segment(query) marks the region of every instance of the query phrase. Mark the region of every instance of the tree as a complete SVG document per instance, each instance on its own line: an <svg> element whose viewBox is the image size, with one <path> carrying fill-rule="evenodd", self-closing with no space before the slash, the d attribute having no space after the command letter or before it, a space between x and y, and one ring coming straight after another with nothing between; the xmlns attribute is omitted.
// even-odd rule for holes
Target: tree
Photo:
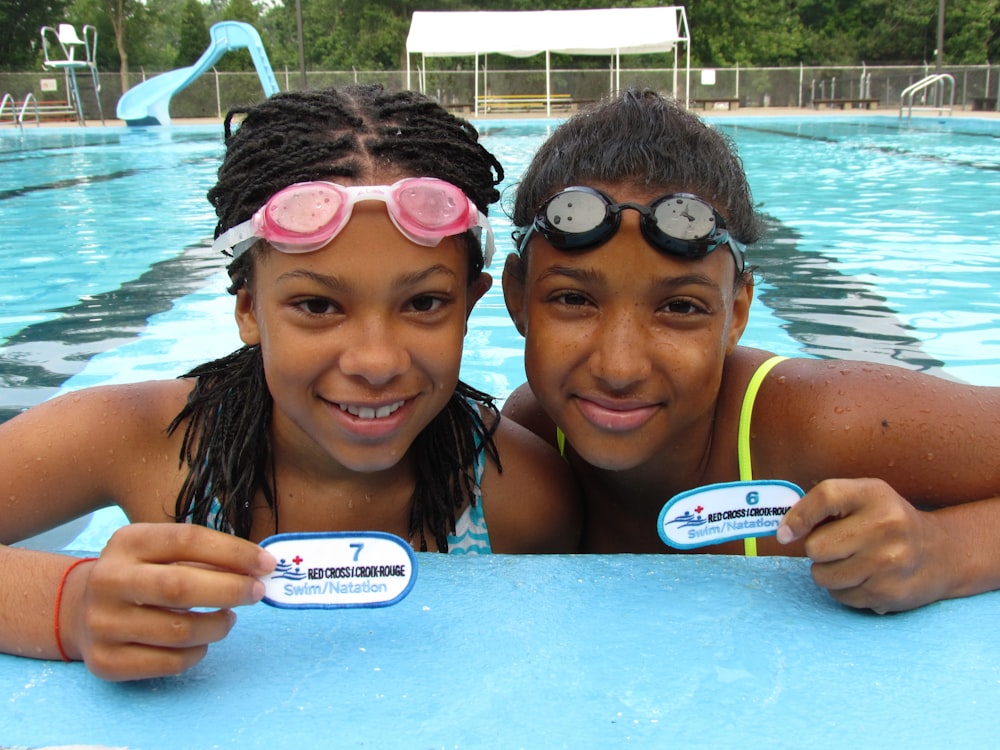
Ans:
<svg viewBox="0 0 1000 750"><path fill-rule="evenodd" d="M40 28L45 25L54 27L65 20L64 15L67 0L0 0L0 26L4 31L0 36L0 69L11 70L29 70L39 67L41 45Z"/></svg>
<svg viewBox="0 0 1000 750"><path fill-rule="evenodd" d="M206 21L203 6L199 0L186 0L181 14L179 36L176 58L174 62L174 67L185 67L194 63L207 47L210 41L210 35Z"/></svg>
<svg viewBox="0 0 1000 750"><path fill-rule="evenodd" d="M129 79L129 58L127 46L127 33L130 17L134 15L140 0L103 0L103 5L110 21L113 31L120 62L119 70L121 83L121 89L123 93L130 88Z"/></svg>
<svg viewBox="0 0 1000 750"><path fill-rule="evenodd" d="M697 0L686 5L691 38L692 59L697 64L714 67L736 65L785 65L800 62L805 44L805 33L796 3L785 0Z"/></svg>
<svg viewBox="0 0 1000 750"><path fill-rule="evenodd" d="M706 66L753 65L893 63L934 62L938 0L685 0L693 64ZM94 25L99 31L97 62L100 70L119 68L125 87L130 67L144 66L154 71L191 63L208 45L207 25L224 19L247 22L259 29L274 67L299 67L294 0L0 0L0 69L37 69L40 64L39 26L65 22ZM405 41L414 10L556 10L603 7L638 7L664 5L663 0L363 0L300 0L304 17L305 53L307 68L395 70L405 66ZM977 64L1000 61L1000 0L947 0L944 64ZM607 60L596 56L559 56L554 66L577 68L606 66ZM253 70L250 53L238 50L219 61L221 70ZM513 68L535 68L539 63L534 59L497 56L496 65ZM663 55L630 57L631 66L662 66ZM440 64L469 64L463 58Z"/></svg>
<svg viewBox="0 0 1000 750"><path fill-rule="evenodd" d="M987 61L996 62L1000 54L1000 0L963 0L959 2L951 2L945 14L945 46L943 58L945 63L972 64L981 64Z"/></svg>

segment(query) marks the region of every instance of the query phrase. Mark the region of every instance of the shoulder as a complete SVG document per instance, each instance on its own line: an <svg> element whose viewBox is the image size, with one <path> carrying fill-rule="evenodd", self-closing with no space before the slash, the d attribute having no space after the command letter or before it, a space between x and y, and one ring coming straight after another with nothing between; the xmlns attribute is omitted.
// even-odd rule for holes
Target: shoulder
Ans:
<svg viewBox="0 0 1000 750"><path fill-rule="evenodd" d="M191 383L178 381L159 381L130 385L103 386L71 392L38 405L0 425L0 488L5 496L18 499L8 510L12 530L32 531L33 526L46 528L108 504L119 504L131 518L154 517L163 520L164 501L171 502L179 486L178 454L181 436L167 436L167 426L185 402Z"/></svg>
<svg viewBox="0 0 1000 750"><path fill-rule="evenodd" d="M568 465L554 448L522 426L505 417L501 417L494 436L501 461L502 472L491 462L487 463L482 482L483 506L494 551L500 553L575 552L578 548L582 518L582 505L577 483Z"/></svg>
<svg viewBox="0 0 1000 750"><path fill-rule="evenodd" d="M503 406L502 413L504 417L524 427L554 448L557 442L555 425L542 408L529 385L525 382L515 390L506 400Z"/></svg>
<svg viewBox="0 0 1000 750"><path fill-rule="evenodd" d="M880 411L910 418L916 414L938 412L940 405L933 402L947 396L960 406L974 403L997 404L1000 397L1000 388L976 386L958 382L939 376L891 365L853 360L826 360L807 358L791 358L777 364L760 386L761 414L773 412L784 418L793 413L810 413L813 419L858 415L868 408L878 406ZM831 411L821 412L823 406L832 407Z"/></svg>
<svg viewBox="0 0 1000 750"><path fill-rule="evenodd" d="M995 446L1000 440L1000 388L974 386L890 365L856 361L797 358L781 362L764 380L754 407L750 439L756 468L800 482L806 489L822 479L837 477L876 477L884 479L902 493L932 501L945 501L966 481L965 496L1000 491L1000 461L983 461L983 446Z"/></svg>
<svg viewBox="0 0 1000 750"><path fill-rule="evenodd" d="M46 419L56 415L71 415L80 419L77 424L79 429L98 434L106 431L118 436L148 432L159 434L165 432L166 427L183 407L194 383L189 379L151 381L129 384L98 386L68 393L34 408L44 409Z"/></svg>
<svg viewBox="0 0 1000 750"><path fill-rule="evenodd" d="M9 433L25 433L39 427L50 427L61 423L76 436L109 434L119 437L144 431L164 429L166 425L182 408L193 385L192 381L182 380L150 381L133 384L99 386L66 393L33 407L1 426L5 436Z"/></svg>

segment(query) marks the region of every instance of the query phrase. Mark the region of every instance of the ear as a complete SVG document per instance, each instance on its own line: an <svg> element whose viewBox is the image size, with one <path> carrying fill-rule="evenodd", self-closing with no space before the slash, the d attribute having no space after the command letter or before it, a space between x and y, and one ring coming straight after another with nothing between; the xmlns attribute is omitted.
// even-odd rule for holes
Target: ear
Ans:
<svg viewBox="0 0 1000 750"><path fill-rule="evenodd" d="M524 312L525 275L524 262L522 258L516 254L512 253L507 256L502 277L502 285L505 303L509 314L517 330L522 336L526 336L526 320Z"/></svg>
<svg viewBox="0 0 1000 750"><path fill-rule="evenodd" d="M754 286L752 276L747 273L745 281L740 282L734 293L731 317L726 349L727 356L733 352L744 332L749 320L749 313L752 301Z"/></svg>
<svg viewBox="0 0 1000 750"><path fill-rule="evenodd" d="M466 302L467 306L466 317L468 318L477 302L489 291L493 284L493 278L489 273L483 272L469 285Z"/></svg>
<svg viewBox="0 0 1000 750"><path fill-rule="evenodd" d="M241 340L248 345L258 345L261 339L259 326L256 318L254 298L245 287L238 290L236 297L235 316Z"/></svg>

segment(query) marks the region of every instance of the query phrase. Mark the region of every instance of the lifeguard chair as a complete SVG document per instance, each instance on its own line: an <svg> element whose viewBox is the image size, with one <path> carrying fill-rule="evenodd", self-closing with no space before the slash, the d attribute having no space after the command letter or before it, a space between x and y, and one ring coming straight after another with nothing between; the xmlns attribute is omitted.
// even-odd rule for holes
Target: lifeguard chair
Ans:
<svg viewBox="0 0 1000 750"><path fill-rule="evenodd" d="M63 71L69 106L75 111L80 125L86 125L76 74L78 70L88 70L90 74L98 110L102 124L104 120L103 110L100 98L100 81L96 66L97 28L91 25L83 25L83 37L81 38L72 24L63 23L58 25L58 29L44 25L40 30L43 46L44 60L43 64L45 68Z"/></svg>

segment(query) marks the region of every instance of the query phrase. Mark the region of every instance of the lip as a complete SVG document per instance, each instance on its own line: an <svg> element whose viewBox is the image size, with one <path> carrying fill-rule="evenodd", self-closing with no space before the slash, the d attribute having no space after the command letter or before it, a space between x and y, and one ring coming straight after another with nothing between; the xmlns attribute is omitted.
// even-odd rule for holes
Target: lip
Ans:
<svg viewBox="0 0 1000 750"><path fill-rule="evenodd" d="M583 395L577 394L574 398L574 402L585 419L597 428L612 432L628 432L639 428L649 421L659 408L660 404L633 399L616 399L595 395Z"/></svg>

